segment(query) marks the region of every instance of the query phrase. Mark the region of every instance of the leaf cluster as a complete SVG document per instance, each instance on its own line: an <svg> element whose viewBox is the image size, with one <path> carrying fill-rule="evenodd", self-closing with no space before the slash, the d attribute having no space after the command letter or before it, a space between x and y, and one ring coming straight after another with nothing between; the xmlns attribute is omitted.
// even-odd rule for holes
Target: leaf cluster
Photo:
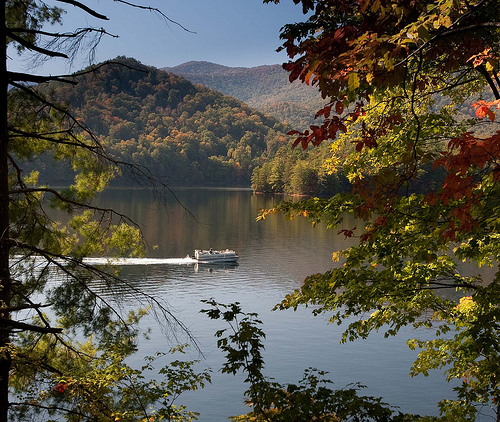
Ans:
<svg viewBox="0 0 500 422"><path fill-rule="evenodd" d="M497 307L498 299L497 270L485 271L498 260L498 128L495 124L500 96L500 56L498 47L500 16L494 1L452 1L442 0L414 2L367 0L357 2L325 1L298 1L309 14L307 21L285 26L282 31L283 47L291 60L284 66L292 79L317 86L327 103L316 115L324 120L303 132L296 132L295 145L318 145L327 140L332 141L331 156L326 162L331 171L343 171L353 186L351 194L337 194L333 198L281 203L275 209L262 212L260 218L279 211L289 217L304 216L314 224L321 221L353 241L353 246L333 253L334 267L329 272L309 276L300 289L286 297L279 307L313 306L313 311L329 313L333 323L347 323L343 340L361 338L381 329L387 336L394 335L404 326L433 329L436 336L433 340L413 340L410 345L422 349L412 369L414 375L438 368L447 368L447 378L463 380L456 397L440 403L443 417L472 420L481 406L490 406L498 417L499 411L495 375L498 371ZM356 227L345 226L343 213L350 213L356 220Z"/></svg>
<svg viewBox="0 0 500 422"><path fill-rule="evenodd" d="M305 369L303 378L296 384L282 384L266 378L263 373L264 366L262 357L264 333L260 327L262 323L256 314L243 312L239 303L221 304L211 299L202 301L212 307L202 310L210 319L221 319L229 325L229 329L222 329L214 335L219 338L216 345L225 353L226 361L221 371L234 374L241 371L247 374L245 381L249 384L246 402L253 410L247 414L231 417L232 421L276 421L312 421L317 420L333 422L342 421L366 422L371 421L410 421L423 420L416 416L397 412L379 398L358 395L363 386L355 384L336 390L329 388L331 381L325 378L327 373L313 368Z"/></svg>

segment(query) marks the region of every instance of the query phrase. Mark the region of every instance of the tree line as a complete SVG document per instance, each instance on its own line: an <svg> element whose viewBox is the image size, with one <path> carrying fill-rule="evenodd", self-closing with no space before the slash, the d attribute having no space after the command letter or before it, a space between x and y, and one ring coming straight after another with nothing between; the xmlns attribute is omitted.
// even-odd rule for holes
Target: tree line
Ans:
<svg viewBox="0 0 500 422"><path fill-rule="evenodd" d="M78 84L71 86L57 81L41 84L33 89L49 100L67 106L75 116L93 129L93 133L115 159L143 167L172 186L251 186L256 192L302 194L326 194L348 189L345 177L328 173L322 163L328 154L328 148L323 148L320 152L312 150L290 152L290 136L286 134L292 127L249 107L236 99L199 85L194 85L179 76L144 65L131 58L119 57L106 66L98 65L95 71L84 69L82 75L73 77ZM71 183L71 163L56 162L45 154L26 166L38 170L40 180L63 185ZM117 175L111 183L115 185L134 185L135 181L128 177ZM11 101L24 100L14 88L11 92Z"/></svg>
<svg viewBox="0 0 500 422"><path fill-rule="evenodd" d="M287 141L287 127L275 119L254 110L237 100L199 85L195 86L181 77L144 65L132 59L121 57L106 66L100 66L94 71L74 78L78 82L73 88L55 81L36 87L37 92L55 102L68 105L72 113L92 128L95 136L106 146L109 153L118 159L146 168L170 185L199 186L216 185L249 186L252 170L261 160ZM48 166L45 174L61 183L67 183L68 168L58 166L54 168L47 162L36 162L37 167ZM125 185L131 183L130 179L119 177L113 183Z"/></svg>

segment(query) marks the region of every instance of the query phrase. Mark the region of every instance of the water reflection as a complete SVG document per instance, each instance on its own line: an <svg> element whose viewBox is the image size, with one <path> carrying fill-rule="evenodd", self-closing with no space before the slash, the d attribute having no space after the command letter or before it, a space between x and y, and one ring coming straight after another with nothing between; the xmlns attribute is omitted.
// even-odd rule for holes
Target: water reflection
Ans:
<svg viewBox="0 0 500 422"><path fill-rule="evenodd" d="M249 191L199 190L176 191L182 205L172 197L157 203L148 191L110 191L100 197L97 205L115 209L130 216L139 223L150 246L147 258L178 259L192 253L194 249L235 249L240 258L236 266L215 266L190 263L176 264L127 265L122 267L121 275L127 284L163 301L188 328L197 339L205 357L203 364L214 369L213 385L184 399L183 403L202 413L200 422L219 422L231 415L246 412L241 401L245 388L242 377L234 377L217 373L223 362L222 354L216 348L213 334L224 326L200 314L201 300L212 298L221 303L240 302L245 312L257 312L264 323L267 373L281 382L295 382L301 378L303 369L311 366L330 372L337 388L353 382L361 382L369 387L365 394L378 396L408 412L437 414L436 402L450 394L452 388L437 374L428 378L420 377L410 380L407 373L415 356L404 344L410 337L431 335L424 330L415 333L408 329L395 338L387 339L376 333L367 340L340 345L342 327L327 325L328 315L314 317L308 309L272 312L273 307L288 293L299 287L306 276L318 272L324 272L338 264L331 261L331 252L346 248L349 240L319 225L313 229L303 218L287 222L279 215L257 223L255 219L259 209L273 207L281 197L254 195ZM138 364L140 356L168 350L171 346L153 318L144 322L152 328L151 341L141 343ZM137 306L135 298L124 291L123 299L131 307ZM351 228L356 224L348 219L344 228ZM181 342L183 333L177 333Z"/></svg>

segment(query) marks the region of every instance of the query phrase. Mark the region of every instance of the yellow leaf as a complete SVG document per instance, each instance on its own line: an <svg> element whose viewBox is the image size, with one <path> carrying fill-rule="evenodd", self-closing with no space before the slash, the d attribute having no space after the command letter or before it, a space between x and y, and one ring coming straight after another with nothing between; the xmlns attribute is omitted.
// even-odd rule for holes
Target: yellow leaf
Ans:
<svg viewBox="0 0 500 422"><path fill-rule="evenodd" d="M452 23L451 18L448 16L443 16L441 20L443 26L445 26L447 28L451 27Z"/></svg>
<svg viewBox="0 0 500 422"><path fill-rule="evenodd" d="M305 83L308 85L310 85L310 81L311 77L315 74L314 73L312 70L308 72L305 77Z"/></svg>
<svg viewBox="0 0 500 422"><path fill-rule="evenodd" d="M371 85L372 82L374 78L373 72L372 74L371 72L367 74L366 79L367 83Z"/></svg>
<svg viewBox="0 0 500 422"><path fill-rule="evenodd" d="M381 1L379 0L375 0L371 7L371 11L374 13L376 13L379 9L381 5Z"/></svg>
<svg viewBox="0 0 500 422"><path fill-rule="evenodd" d="M351 91L355 91L360 85L360 82L358 74L353 72L349 74L348 81L349 90Z"/></svg>

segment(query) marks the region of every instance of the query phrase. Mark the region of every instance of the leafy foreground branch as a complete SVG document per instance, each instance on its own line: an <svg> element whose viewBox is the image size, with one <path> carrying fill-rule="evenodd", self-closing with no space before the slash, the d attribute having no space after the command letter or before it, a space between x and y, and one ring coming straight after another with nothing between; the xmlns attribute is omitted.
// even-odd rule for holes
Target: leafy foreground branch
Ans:
<svg viewBox="0 0 500 422"><path fill-rule="evenodd" d="M402 413L385 403L379 398L358 395L363 386L355 383L342 389L334 390L328 387L333 382L324 378L327 373L311 368L305 370L303 378L296 384L281 384L265 377L263 373L264 363L262 352L264 348L263 341L266 335L261 328L262 323L257 314L243 312L238 302L229 305L218 303L212 299L203 301L211 307L201 311L212 319L225 321L230 327L216 332L217 346L225 353L226 361L221 369L223 373L235 374L241 372L246 374L245 381L249 386L245 403L254 409L247 414L229 418L234 421L275 422L281 421L285 422L326 421L335 422L346 421L367 422L434 421L442 420L438 418L428 418Z"/></svg>
<svg viewBox="0 0 500 422"><path fill-rule="evenodd" d="M284 65L292 80L316 86L327 104L317 112L318 123L303 131L294 131L296 145L304 148L325 143L330 146L330 157L323 163L327 172L344 174L353 186L351 193L296 202L284 202L272 210L263 211L260 218L279 212L290 218L303 215L314 225L320 222L351 240L351 246L332 253L333 263L330 272L308 276L302 287L282 300L281 309L313 305L315 313L327 313L333 323L345 324L344 341L362 338L377 330L383 330L387 336L396 335L402 327L432 327L435 338L426 342L410 340L409 347L421 349L411 374L425 374L434 369L442 369L447 379L458 381L457 398L440 403L443 419L453 421L474 421L484 412L493 420L500 421L500 338L499 333L500 273L497 265L500 259L500 128L497 121L500 104L500 11L497 0L434 0L412 1L390 0L294 0L308 16L301 22L285 25L280 34L290 61ZM264 0L265 3L282 3L278 0Z"/></svg>
<svg viewBox="0 0 500 422"><path fill-rule="evenodd" d="M19 353L15 362L29 362L38 369L27 372L22 364L13 366L12 385L13 390L11 420L59 420L61 414L69 421L182 421L189 422L197 419L199 413L188 410L185 406L177 404L179 397L183 392L197 390L210 381L210 370L206 369L199 373L194 372L195 361L174 360L170 355L178 353L185 353L185 345L172 348L168 354L158 353L153 357L146 357L144 365L139 369L132 368L124 362L137 350L133 340L139 331L124 331L120 324L113 324L108 327L110 335L108 339L96 341L92 337L84 344L63 345L44 339L38 341L35 348ZM133 326L144 313L128 315L127 324ZM23 336L22 340L28 344L33 344L33 334ZM158 370L155 365L168 358L170 362Z"/></svg>

